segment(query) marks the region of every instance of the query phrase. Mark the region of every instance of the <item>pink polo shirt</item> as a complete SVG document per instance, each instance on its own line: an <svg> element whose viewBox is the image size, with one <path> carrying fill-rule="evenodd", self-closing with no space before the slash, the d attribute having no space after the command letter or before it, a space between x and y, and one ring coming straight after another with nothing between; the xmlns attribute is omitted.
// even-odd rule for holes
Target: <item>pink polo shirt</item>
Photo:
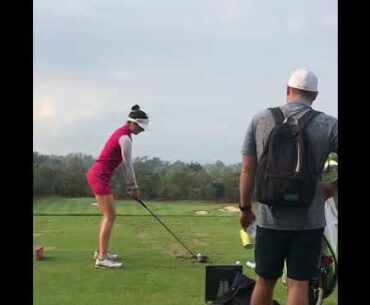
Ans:
<svg viewBox="0 0 370 305"><path fill-rule="evenodd" d="M121 147L119 141L122 136L126 135L132 140L131 136L131 132L128 125L126 124L121 127L115 130L108 139L105 144L100 154L96 160L93 166L88 170L87 177L88 183L94 194L101 195L107 195L112 194L111 182L110 181L114 171L122 162L122 154Z"/></svg>

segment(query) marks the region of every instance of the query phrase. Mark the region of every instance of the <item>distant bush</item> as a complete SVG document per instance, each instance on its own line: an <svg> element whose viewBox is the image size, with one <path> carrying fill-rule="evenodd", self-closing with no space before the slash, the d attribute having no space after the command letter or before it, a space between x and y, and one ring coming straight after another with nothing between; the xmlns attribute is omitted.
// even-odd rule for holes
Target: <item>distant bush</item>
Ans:
<svg viewBox="0 0 370 305"><path fill-rule="evenodd" d="M196 162L187 163L180 161L172 162L164 161L158 158L139 157L134 160L133 164L135 171L137 182L140 188L140 193L143 198L153 200L178 200L182 199L197 200L212 200L228 202L238 202L239 190L240 163L227 166L220 161L210 164L202 165ZM44 155L33 152L33 174L34 178L33 191L35 197L50 196L76 197L81 196L93 196L86 182L86 173L95 160L93 156L79 153L64 156L50 155ZM121 168L117 168L112 178L112 187L115 196L119 198L123 196L126 188Z"/></svg>

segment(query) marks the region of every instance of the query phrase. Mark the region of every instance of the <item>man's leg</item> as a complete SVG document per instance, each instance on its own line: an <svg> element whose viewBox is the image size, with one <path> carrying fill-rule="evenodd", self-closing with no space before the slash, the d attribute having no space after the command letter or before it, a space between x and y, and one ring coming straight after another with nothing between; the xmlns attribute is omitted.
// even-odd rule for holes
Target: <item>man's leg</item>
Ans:
<svg viewBox="0 0 370 305"><path fill-rule="evenodd" d="M301 281L295 280L288 278L287 280L288 294L286 302L286 305L307 305L309 304L308 297L308 289L309 281Z"/></svg>
<svg viewBox="0 0 370 305"><path fill-rule="evenodd" d="M251 301L250 305L271 305L273 300L273 291L277 280L267 280L261 277L258 277L252 294Z"/></svg>
<svg viewBox="0 0 370 305"><path fill-rule="evenodd" d="M255 247L255 255L256 267L255 271L258 276L252 295L251 301L251 305L271 305L273 300L273 291L278 278L282 275L286 250L285 241L285 232L283 231L269 229L265 228L257 227Z"/></svg>
<svg viewBox="0 0 370 305"><path fill-rule="evenodd" d="M287 277L288 295L286 305L309 305L308 294L309 280L317 276L319 269L319 264L321 257L322 237L323 229L315 229L313 230L293 231L290 233L289 246L289 252L287 258Z"/></svg>

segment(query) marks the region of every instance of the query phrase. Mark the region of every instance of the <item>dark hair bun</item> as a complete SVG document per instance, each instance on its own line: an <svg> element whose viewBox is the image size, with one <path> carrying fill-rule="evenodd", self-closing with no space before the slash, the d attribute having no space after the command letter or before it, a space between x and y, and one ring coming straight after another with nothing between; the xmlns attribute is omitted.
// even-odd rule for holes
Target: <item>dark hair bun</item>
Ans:
<svg viewBox="0 0 370 305"><path fill-rule="evenodd" d="M134 111L139 111L140 110L140 106L136 104L137 105L132 106L131 110Z"/></svg>

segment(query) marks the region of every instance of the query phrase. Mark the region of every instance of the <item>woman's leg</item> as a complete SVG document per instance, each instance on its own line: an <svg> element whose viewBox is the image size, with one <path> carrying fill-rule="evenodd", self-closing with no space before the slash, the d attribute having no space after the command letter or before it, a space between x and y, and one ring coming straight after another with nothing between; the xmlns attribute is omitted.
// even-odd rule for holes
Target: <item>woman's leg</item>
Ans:
<svg viewBox="0 0 370 305"><path fill-rule="evenodd" d="M98 251L99 253L99 245L100 235L100 231L103 223L103 219L105 218L102 218L99 225L97 232L97 248L96 248Z"/></svg>
<svg viewBox="0 0 370 305"><path fill-rule="evenodd" d="M113 195L103 195L105 196L96 195L95 197L100 211L103 215L100 225L98 235L98 256L101 260L106 258L108 250L110 236L113 225L116 215L115 207L114 204Z"/></svg>

